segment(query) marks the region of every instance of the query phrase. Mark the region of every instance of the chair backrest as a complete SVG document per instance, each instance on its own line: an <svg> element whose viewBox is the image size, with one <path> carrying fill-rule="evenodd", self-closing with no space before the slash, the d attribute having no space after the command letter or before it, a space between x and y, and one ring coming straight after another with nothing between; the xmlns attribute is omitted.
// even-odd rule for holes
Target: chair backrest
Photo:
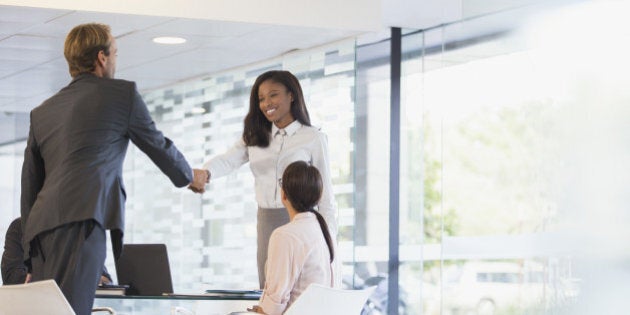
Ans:
<svg viewBox="0 0 630 315"><path fill-rule="evenodd" d="M297 299L287 310L283 315L319 315L323 314L330 315L359 315L365 303L376 287L375 286L360 290L346 290L330 288L317 284L311 284Z"/></svg>
<svg viewBox="0 0 630 315"><path fill-rule="evenodd" d="M0 315L31 315L36 314L59 315L76 315L54 280L45 280L26 284L8 285L0 286Z"/></svg>

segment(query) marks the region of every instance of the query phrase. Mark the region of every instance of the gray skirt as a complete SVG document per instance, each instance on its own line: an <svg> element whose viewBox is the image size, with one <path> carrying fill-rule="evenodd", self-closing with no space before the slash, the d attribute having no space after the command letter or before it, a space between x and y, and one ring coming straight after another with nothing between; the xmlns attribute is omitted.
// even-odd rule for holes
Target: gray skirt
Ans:
<svg viewBox="0 0 630 315"><path fill-rule="evenodd" d="M257 261L259 281L260 288L263 289L265 282L265 264L267 259L269 239L272 233L276 228L289 222L289 216L287 210L284 208L260 208L259 206L257 214Z"/></svg>

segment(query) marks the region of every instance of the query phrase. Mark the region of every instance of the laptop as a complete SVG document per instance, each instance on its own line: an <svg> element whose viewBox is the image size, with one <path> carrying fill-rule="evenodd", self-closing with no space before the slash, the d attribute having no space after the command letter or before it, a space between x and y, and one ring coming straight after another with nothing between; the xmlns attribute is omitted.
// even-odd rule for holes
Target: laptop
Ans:
<svg viewBox="0 0 630 315"><path fill-rule="evenodd" d="M127 295L148 296L160 296L166 293L173 293L172 281L169 264L166 245L164 244L124 244L120 257L115 263L118 281L119 285L130 285L126 292Z"/></svg>

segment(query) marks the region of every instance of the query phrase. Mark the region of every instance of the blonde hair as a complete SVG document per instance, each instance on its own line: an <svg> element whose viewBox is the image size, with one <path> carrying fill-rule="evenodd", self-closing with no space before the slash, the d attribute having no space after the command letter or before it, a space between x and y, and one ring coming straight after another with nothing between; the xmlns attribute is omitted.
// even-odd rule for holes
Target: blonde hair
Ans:
<svg viewBox="0 0 630 315"><path fill-rule="evenodd" d="M70 75L74 77L82 73L91 72L95 71L95 64L99 51L104 51L105 55L109 57L112 38L110 26L103 24L93 23L79 25L73 28L69 33L66 38L64 46L64 55L68 63Z"/></svg>

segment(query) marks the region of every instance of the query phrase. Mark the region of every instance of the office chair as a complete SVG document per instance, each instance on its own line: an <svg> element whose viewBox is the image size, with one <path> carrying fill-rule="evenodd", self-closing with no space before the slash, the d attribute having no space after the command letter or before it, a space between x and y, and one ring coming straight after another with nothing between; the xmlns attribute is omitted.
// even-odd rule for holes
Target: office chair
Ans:
<svg viewBox="0 0 630 315"><path fill-rule="evenodd" d="M31 315L36 314L59 315L76 315L54 280L45 280L25 284L5 285L0 287L0 315Z"/></svg>
<svg viewBox="0 0 630 315"><path fill-rule="evenodd" d="M360 290L345 290L326 287L318 284L310 284L307 288L286 311L283 315L319 315L323 314L332 315L359 315L365 303L376 287L375 286Z"/></svg>
<svg viewBox="0 0 630 315"><path fill-rule="evenodd" d="M330 288L317 284L310 284L307 288L285 312L284 315L359 315L368 298L376 288L376 286L369 287L361 290L346 290ZM228 313L228 315L236 315L259 314L246 311Z"/></svg>

